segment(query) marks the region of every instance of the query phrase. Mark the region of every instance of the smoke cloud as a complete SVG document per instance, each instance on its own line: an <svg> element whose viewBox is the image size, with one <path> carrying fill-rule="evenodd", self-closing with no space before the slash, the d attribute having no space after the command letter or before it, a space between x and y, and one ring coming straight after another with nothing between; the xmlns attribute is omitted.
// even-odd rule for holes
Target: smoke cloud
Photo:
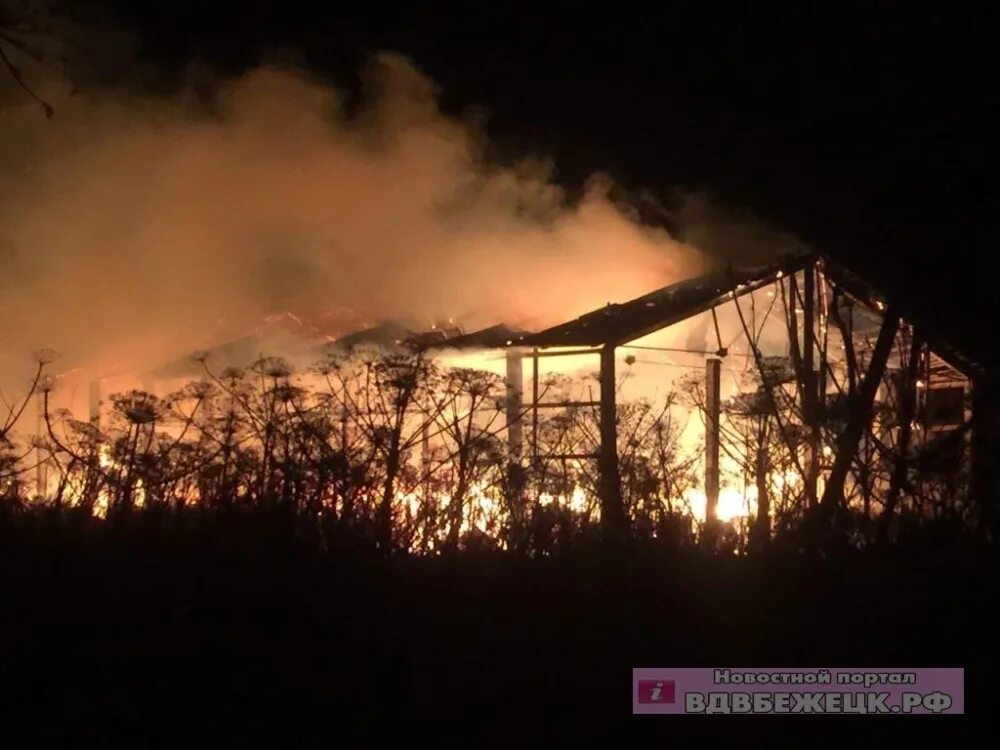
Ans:
<svg viewBox="0 0 1000 750"><path fill-rule="evenodd" d="M444 115L437 105L435 85L403 57L382 53L364 74L363 104L348 111L338 90L300 70L267 66L216 86L211 96L185 94L166 100L108 93L53 100L57 116L46 121L29 100L5 107L0 115L0 342L4 358L24 358L39 347L51 347L72 362L120 366L122 359L176 356L206 341L251 327L267 315L282 311L308 316L346 307L373 324L389 317L426 325L449 316L469 327L500 322L531 327L554 323L610 301L627 299L702 270L706 257L659 229L642 225L609 198L609 180L595 176L579 200L570 202L544 162L529 160L503 168L484 159L485 137L471 124Z"/></svg>

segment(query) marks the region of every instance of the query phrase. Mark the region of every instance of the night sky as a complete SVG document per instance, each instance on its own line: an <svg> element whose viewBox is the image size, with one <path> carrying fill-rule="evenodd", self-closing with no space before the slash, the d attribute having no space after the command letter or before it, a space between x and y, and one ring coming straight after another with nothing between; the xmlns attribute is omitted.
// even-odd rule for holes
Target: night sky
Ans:
<svg viewBox="0 0 1000 750"><path fill-rule="evenodd" d="M903 11L881 3L659 4L655 13L639 5L602 4L590 12L575 3L547 13L495 9L480 2L456 9L430 5L403 11L374 7L348 14L331 2L324 11L305 1L108 0L97 5L135 36L142 86L167 90L179 84L191 62L234 73L277 55L304 64L343 86L356 85L355 74L372 52L385 49L402 52L441 85L444 109L460 113L473 106L487 113L487 130L502 157L545 153L555 160L558 179L571 188L594 171L606 171L628 189L647 188L665 194L673 189L704 190L719 204L749 211L773 225L792 230L817 249L839 259L942 325L956 342L991 362L990 341L975 330L976 322L990 329L1000 310L993 277L986 272L994 257L993 218L997 198L996 89L991 63L996 42L992 16L967 3L909 3ZM109 68L101 72L110 78L127 73Z"/></svg>

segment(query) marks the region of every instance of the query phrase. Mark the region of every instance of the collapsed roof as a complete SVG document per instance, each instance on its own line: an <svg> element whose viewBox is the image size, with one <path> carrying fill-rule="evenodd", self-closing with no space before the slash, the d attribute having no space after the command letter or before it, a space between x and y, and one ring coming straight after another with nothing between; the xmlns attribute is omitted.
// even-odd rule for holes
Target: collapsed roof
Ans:
<svg viewBox="0 0 1000 750"><path fill-rule="evenodd" d="M800 270L808 261L808 256L800 256L777 264L741 270L728 269L678 282L624 303L607 305L570 321L526 337L520 344L533 347L618 345L628 342L706 311L728 299L734 293L741 295L771 283L785 274Z"/></svg>
<svg viewBox="0 0 1000 750"><path fill-rule="evenodd" d="M512 328L503 323L467 333L457 326L437 327L429 331L415 331L397 322L389 322L347 334L320 346L321 351L350 351L358 347L373 346L388 349L487 349L513 347L594 347L606 345L621 345L704 312L802 270L812 263L820 263L825 276L838 288L879 315L888 301L863 279L825 256L807 253L790 256L769 265L736 269L731 267L675 283L623 303L612 303L564 323L533 333ZM983 369L973 358L956 347L936 329L932 316L901 303L897 308L906 320L920 327L931 348L948 364L969 377L981 374ZM217 347L216 352L229 353L260 345L259 336L248 336Z"/></svg>
<svg viewBox="0 0 1000 750"><path fill-rule="evenodd" d="M737 298L801 270L813 263L821 264L824 275L837 287L880 316L888 301L860 277L828 258L812 253L790 256L770 265L739 269L730 268L678 282L624 303L610 304L572 320L519 339L513 345L543 348L547 347L621 345L704 312L730 299ZM937 330L932 317L905 304L896 306L905 319L919 327L933 350L947 363L970 378L983 373L981 365L953 344Z"/></svg>

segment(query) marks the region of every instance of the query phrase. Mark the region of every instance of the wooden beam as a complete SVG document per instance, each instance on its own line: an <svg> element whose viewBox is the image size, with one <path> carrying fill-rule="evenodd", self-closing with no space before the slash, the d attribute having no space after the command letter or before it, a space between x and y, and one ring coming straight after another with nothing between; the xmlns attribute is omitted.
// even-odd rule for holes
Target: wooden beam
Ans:
<svg viewBox="0 0 1000 750"><path fill-rule="evenodd" d="M511 466L520 465L523 451L523 353L515 349L507 349L506 354L506 412L509 462Z"/></svg>
<svg viewBox="0 0 1000 750"><path fill-rule="evenodd" d="M717 521L717 511L719 495L720 416L721 374L721 359L709 357L706 361L706 421L705 464L706 523Z"/></svg>
<svg viewBox="0 0 1000 750"><path fill-rule="evenodd" d="M614 345L605 345L601 352L600 385L600 432L601 440L599 460L601 516L602 534L605 540L614 542L623 541L628 535L627 522L622 502L617 451L615 349Z"/></svg>

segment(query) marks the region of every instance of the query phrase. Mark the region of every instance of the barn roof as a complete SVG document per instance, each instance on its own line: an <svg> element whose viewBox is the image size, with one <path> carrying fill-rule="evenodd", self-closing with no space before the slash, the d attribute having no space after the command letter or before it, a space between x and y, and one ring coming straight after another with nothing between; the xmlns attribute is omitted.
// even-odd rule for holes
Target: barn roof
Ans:
<svg viewBox="0 0 1000 750"><path fill-rule="evenodd" d="M597 346L605 344L623 344L706 311L730 298L734 293L738 296L770 283L782 275L800 270L808 263L809 256L799 255L770 265L736 270L731 268L678 282L624 303L616 304L612 303L570 321L525 337L519 345L538 347L569 346Z"/></svg>
<svg viewBox="0 0 1000 750"><path fill-rule="evenodd" d="M623 303L611 303L574 319L535 333L512 328L503 323L469 333L451 327L418 333L395 321L351 333L324 345L323 349L348 351L359 346L377 346L385 348L413 347L422 349L532 347L593 347L607 344L621 345L694 316L774 282L783 275L796 273L812 262L819 262L830 281L877 313L884 309L888 300L862 278L827 257L815 254L797 254L767 265L735 269L731 267L675 283ZM977 361L952 343L936 324L932 312L899 302L897 308L906 320L918 326L933 350L948 364L968 376L981 374L984 370ZM216 347L220 353L234 356L256 352L261 346L259 332ZM176 362L161 369L163 373L181 369ZM186 367L191 368L189 358L185 358Z"/></svg>
<svg viewBox="0 0 1000 750"><path fill-rule="evenodd" d="M466 349L501 348L514 345L522 345L525 339L533 334L529 332L512 328L502 323L497 325L445 339L434 344L434 348Z"/></svg>
<svg viewBox="0 0 1000 750"><path fill-rule="evenodd" d="M839 288L878 313L883 310L889 300L859 276L829 258L812 253L794 255L769 265L737 269L729 268L679 282L620 304L611 303L572 320L519 339L512 345L544 348L548 347L621 345L704 312L730 299L736 298L772 283L783 275L796 273L815 261L821 263L824 275ZM918 326L933 350L954 368L969 376L980 374L984 370L976 360L941 333L931 314L899 301L897 307L905 320Z"/></svg>

